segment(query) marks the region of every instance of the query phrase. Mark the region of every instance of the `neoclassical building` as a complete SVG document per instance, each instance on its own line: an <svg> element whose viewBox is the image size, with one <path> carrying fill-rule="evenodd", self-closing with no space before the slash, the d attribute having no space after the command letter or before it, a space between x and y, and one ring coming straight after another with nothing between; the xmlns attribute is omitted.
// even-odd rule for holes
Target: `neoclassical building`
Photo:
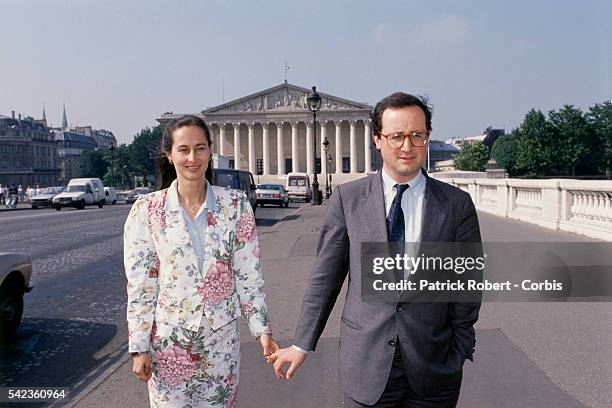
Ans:
<svg viewBox="0 0 612 408"><path fill-rule="evenodd" d="M230 166L251 171L258 182L272 182L284 177L289 172L306 172L313 175L313 154L316 158L316 171L321 175L332 173L336 184L363 176L372 171L375 154L370 131L370 114L372 107L366 104L352 101L320 92L322 100L321 109L317 114L316 130L317 144L313 149L313 140L315 129L312 112L308 109L306 99L311 90L286 83L202 111L198 115L208 123L213 134L213 152L230 158ZM163 124L184 114L166 113L156 120ZM323 140L329 141L326 161L320 158L326 156Z"/></svg>

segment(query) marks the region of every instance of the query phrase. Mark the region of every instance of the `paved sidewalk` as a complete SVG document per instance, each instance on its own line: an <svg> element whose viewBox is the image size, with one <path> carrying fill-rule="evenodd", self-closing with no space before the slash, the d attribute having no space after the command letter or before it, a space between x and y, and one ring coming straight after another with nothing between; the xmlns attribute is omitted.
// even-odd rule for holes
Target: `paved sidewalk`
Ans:
<svg viewBox="0 0 612 408"><path fill-rule="evenodd" d="M557 328L566 324L563 320L568 314L576 319L583 315L585 335L597 342L606 341L601 332L609 332L609 322L602 326L590 319L588 313L593 308L586 303L587 312L582 308L571 309L559 304L522 304L506 303L492 305L484 304L477 330L477 349L474 362L465 364L463 385L459 406L466 408L514 407L563 408L592 406L597 408L607 406L607 398L600 383L605 383L605 378L593 381L593 373L587 373L587 380L591 385L579 395L584 402L592 394L590 405L583 404L565 389L573 389L573 383L564 381L566 375L581 375L551 362L567 359L574 365L596 366L601 359L594 353L583 354L577 349L565 349L566 340L554 335ZM241 322L242 346L242 362L238 407L286 407L321 408L342 406L342 396L337 379L337 355L340 311L342 307L343 291L324 332L316 352L311 354L294 379L288 382L279 382L261 356L258 345L249 337L245 325ZM262 234L262 266L266 281L266 292L276 337L283 347L290 344L302 297L315 251L319 228L326 206L319 207L305 206ZM71 399L65 406L78 408L103 407L148 407L147 387L131 375L131 361L125 345L73 387ZM500 225L506 228L524 230L526 224L508 225L504 219L481 214L481 223L494 241ZM550 324L537 331L529 323L541 324L538 319L545 319ZM597 317L605 316L609 309L605 304L604 311ZM516 311L524 317L517 320ZM605 377L607 365L601 372Z"/></svg>
<svg viewBox="0 0 612 408"><path fill-rule="evenodd" d="M28 203L26 203L24 204L21 203L16 205L16 208L9 208L5 205L0 205L0 211L14 211L31 209L31 205Z"/></svg>

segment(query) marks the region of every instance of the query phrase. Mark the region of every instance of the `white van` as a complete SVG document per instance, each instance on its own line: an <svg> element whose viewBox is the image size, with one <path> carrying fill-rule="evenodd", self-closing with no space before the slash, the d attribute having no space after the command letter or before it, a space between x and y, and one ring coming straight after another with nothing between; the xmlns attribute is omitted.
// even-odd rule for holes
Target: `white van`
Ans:
<svg viewBox="0 0 612 408"><path fill-rule="evenodd" d="M53 207L59 211L64 207L74 207L78 209L82 209L87 205L96 205L100 208L103 207L105 200L104 186L101 180L97 178L79 178L75 179L71 179L64 191L53 198Z"/></svg>
<svg viewBox="0 0 612 408"><path fill-rule="evenodd" d="M302 173L292 172L287 175L287 182L286 187L289 197L290 201L297 199L301 199L306 202L310 202L312 195L309 176L307 173Z"/></svg>
<svg viewBox="0 0 612 408"><path fill-rule="evenodd" d="M117 200L117 195L115 187L104 187L105 197L105 204L116 204Z"/></svg>

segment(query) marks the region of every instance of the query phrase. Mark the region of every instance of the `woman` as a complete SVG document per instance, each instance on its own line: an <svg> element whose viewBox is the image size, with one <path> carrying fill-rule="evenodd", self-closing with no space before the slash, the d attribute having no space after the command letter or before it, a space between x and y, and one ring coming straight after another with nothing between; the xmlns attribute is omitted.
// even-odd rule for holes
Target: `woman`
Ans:
<svg viewBox="0 0 612 408"><path fill-rule="evenodd" d="M238 384L240 339L236 318L242 313L246 318L252 335L257 338L265 357L270 355L279 348L272 338L263 291L263 279L260 271L259 248L253 212L244 193L211 185L211 134L203 120L194 116L184 116L166 127L162 137L160 161L161 190L141 197L135 202L125 223L124 236L124 259L128 285L128 299L127 316L129 332L129 350L133 356L133 373L143 381L148 382L151 407L235 407Z"/></svg>

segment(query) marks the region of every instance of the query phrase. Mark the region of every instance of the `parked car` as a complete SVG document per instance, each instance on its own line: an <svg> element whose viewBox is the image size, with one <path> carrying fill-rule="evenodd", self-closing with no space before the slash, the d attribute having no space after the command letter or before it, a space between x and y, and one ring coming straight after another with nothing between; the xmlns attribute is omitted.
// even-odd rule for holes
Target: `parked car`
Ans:
<svg viewBox="0 0 612 408"><path fill-rule="evenodd" d="M254 213L255 213L257 204L256 188L252 174L248 171L232 169L213 169L213 184L219 186L242 190L246 193Z"/></svg>
<svg viewBox="0 0 612 408"><path fill-rule="evenodd" d="M132 204L137 200L139 196L148 194L154 191L153 189L146 187L138 187L128 193L126 197L126 203L131 204Z"/></svg>
<svg viewBox="0 0 612 408"><path fill-rule="evenodd" d="M292 172L287 175L287 189L289 196L290 202L296 199L300 199L306 202L310 202L312 195L309 176L305 173L300 173Z"/></svg>
<svg viewBox="0 0 612 408"><path fill-rule="evenodd" d="M59 194L64 191L65 187L48 187L46 188L42 188L39 193L34 195L30 197L30 202L32 209L36 209L40 207L53 207L53 198Z"/></svg>
<svg viewBox="0 0 612 408"><path fill-rule="evenodd" d="M32 268L31 260L25 255L14 253L0 253L0 343L5 343L11 340L16 332L21 320L23 312L23 295L33 289L30 283Z"/></svg>
<svg viewBox="0 0 612 408"><path fill-rule="evenodd" d="M59 211L64 207L74 207L78 209L83 209L87 205L96 205L100 208L104 206L105 198L104 187L101 180L97 178L77 178L69 181L68 185L64 191L53 198L53 207Z"/></svg>
<svg viewBox="0 0 612 408"><path fill-rule="evenodd" d="M105 197L105 204L116 204L117 200L117 196L116 189L113 187L104 187Z"/></svg>
<svg viewBox="0 0 612 408"><path fill-rule="evenodd" d="M266 204L271 204L276 205L287 208L289 204L289 197L287 192L284 186L280 184L258 184L256 190L257 204L262 207Z"/></svg>

